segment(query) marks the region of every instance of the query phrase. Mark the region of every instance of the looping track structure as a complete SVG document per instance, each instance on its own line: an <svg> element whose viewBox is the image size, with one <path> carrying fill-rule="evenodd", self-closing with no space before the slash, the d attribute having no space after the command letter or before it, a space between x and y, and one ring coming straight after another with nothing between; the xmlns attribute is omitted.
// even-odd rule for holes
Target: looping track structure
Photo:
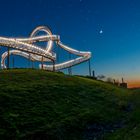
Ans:
<svg viewBox="0 0 140 140"><path fill-rule="evenodd" d="M1 68L3 69L7 68L6 67L5 61L9 54L10 55L18 55L24 57L33 61L45 62L49 62L53 61L53 63L56 59L56 54L53 52L52 51L53 43L56 43L58 47L59 47L69 52L69 53L79 56L75 59L74 59L64 62L58 64L48 65L45 64L41 65L40 63L39 67L44 69L47 70L53 71L55 66L55 70L59 70L63 69L68 68L81 63L90 59L91 57L91 52L89 52L79 51L71 48L63 44L60 40L60 36L56 35L53 35L51 31L48 27L44 26L40 26L36 28L35 28L30 35L30 37L28 38L12 38L0 37L0 46L4 46L9 47L14 49L9 51L9 52L10 53L6 52L2 54L1 64ZM48 42L46 48L41 48L41 47L36 45L37 42ZM42 31L46 33L46 35L37 35Z"/></svg>

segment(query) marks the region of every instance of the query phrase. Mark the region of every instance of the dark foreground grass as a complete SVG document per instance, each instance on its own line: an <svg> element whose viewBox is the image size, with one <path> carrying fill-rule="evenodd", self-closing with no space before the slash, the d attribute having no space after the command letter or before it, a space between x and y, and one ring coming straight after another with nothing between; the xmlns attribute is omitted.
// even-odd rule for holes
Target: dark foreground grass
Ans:
<svg viewBox="0 0 140 140"><path fill-rule="evenodd" d="M89 79L72 76L65 75L61 73L56 73L48 72L40 70L22 69L15 70L10 70L0 71L0 140L11 139L16 140L20 139L31 140L37 139L36 140L75 140L89 139L84 137L84 133L86 128L91 124L102 124L107 125L116 122L128 119L128 112L127 108L130 103L129 97L130 95L128 90L118 88L109 84ZM113 138L112 134L111 136L106 136Z"/></svg>
<svg viewBox="0 0 140 140"><path fill-rule="evenodd" d="M129 101L133 104L133 109L127 116L127 121L128 119L126 126L120 129L119 129L113 133L111 134L106 135L106 139L104 140L140 140L140 89L132 89L131 91L133 94L132 93Z"/></svg>

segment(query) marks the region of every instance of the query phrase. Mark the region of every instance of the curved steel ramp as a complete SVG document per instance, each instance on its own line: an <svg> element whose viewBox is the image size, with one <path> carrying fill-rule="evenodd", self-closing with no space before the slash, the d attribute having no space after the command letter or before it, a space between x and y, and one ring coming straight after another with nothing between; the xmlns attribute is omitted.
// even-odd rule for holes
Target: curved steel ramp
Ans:
<svg viewBox="0 0 140 140"><path fill-rule="evenodd" d="M64 62L57 64L51 65L47 65L43 64L42 66L40 63L39 67L44 69L47 70L53 71L55 66L55 70L59 70L74 66L90 59L91 57L91 52L89 52L79 51L71 48L63 44L60 40L60 36L56 35L53 35L51 31L48 27L42 26L38 26L40 27L35 28L31 34L29 38L10 38L0 37L0 46L4 46L9 47L15 49L9 51L9 55L18 55L34 61L45 62L55 61L56 59L56 54L52 52L53 43L56 43L58 47L59 47L73 54L79 56L75 59L74 59ZM2 69L6 68L5 62L7 55L8 57L8 52L6 52L2 54L1 65ZM33 43L39 42L43 42L48 42L46 48L44 49L39 46L38 46ZM37 35L37 34L42 31L44 32L48 35Z"/></svg>

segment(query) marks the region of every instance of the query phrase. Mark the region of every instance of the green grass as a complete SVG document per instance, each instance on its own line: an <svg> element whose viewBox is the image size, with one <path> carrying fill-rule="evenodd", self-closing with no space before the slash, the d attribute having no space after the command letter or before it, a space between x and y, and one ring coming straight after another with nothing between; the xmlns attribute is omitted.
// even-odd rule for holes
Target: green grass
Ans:
<svg viewBox="0 0 140 140"><path fill-rule="evenodd" d="M130 119L134 122L140 122L139 119L140 111L133 111L133 113L129 113L126 109L129 103L134 101L135 99L130 98L131 96L131 91L125 89L119 88L110 84L86 78L65 75L61 73L57 73L47 72L42 70L20 69L16 69L14 70L8 70L0 71L0 139L12 139L16 140L21 139L32 140L36 139L39 140L47 140L45 139L54 140L78 140L83 139L84 131L87 126L91 124L97 123L102 124L112 124L115 122L122 120L128 120ZM120 129L115 131L115 133L105 136L109 139L114 139L115 135L118 137L122 135ZM131 124L121 129L126 129L122 132L127 133L127 129L133 124L129 123ZM139 124L133 133L137 133L140 129L140 125ZM137 102L136 107L139 103L136 96Z"/></svg>
<svg viewBox="0 0 140 140"><path fill-rule="evenodd" d="M130 100L132 104L133 102L133 110L128 114L127 119L128 120L126 125L122 129L118 129L117 131L112 134L110 134L106 136L106 140L140 140L140 89L134 89L130 91L132 92L129 102Z"/></svg>

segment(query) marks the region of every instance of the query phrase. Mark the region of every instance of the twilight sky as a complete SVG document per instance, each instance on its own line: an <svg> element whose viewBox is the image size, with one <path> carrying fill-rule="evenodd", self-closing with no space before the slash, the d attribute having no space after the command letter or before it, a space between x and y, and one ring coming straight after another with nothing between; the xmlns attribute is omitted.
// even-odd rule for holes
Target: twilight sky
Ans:
<svg viewBox="0 0 140 140"><path fill-rule="evenodd" d="M73 48L83 51L91 51L93 55L91 61L92 69L95 70L97 75L103 74L108 77L112 77L118 79L124 77L126 81L128 81L130 86L137 83L140 87L140 25L140 0L1 0L0 7L0 36L19 37L27 37L34 28L39 25L47 25L51 28L53 33L61 36L61 41L66 44ZM80 65L73 68L73 74L88 74L88 65L89 64L85 63ZM16 61L14 65L19 66L23 65L27 66L27 61L24 59L19 57L15 57ZM68 56L68 54L64 54L64 52L61 52L62 60ZM2 48L2 53L4 50Z"/></svg>

